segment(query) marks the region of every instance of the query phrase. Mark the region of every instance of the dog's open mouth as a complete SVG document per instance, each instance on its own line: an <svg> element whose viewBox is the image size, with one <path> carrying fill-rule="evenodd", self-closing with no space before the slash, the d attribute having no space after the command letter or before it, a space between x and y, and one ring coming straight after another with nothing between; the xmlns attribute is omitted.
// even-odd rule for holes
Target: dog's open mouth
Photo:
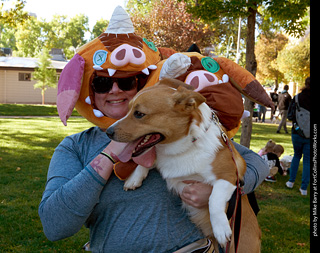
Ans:
<svg viewBox="0 0 320 253"><path fill-rule="evenodd" d="M155 134L149 134L144 136L139 139L138 143L132 153L132 157L135 157L140 155L150 148L154 146L158 143L162 141L164 139L163 135L162 135L158 133L153 133Z"/></svg>
<svg viewBox="0 0 320 253"><path fill-rule="evenodd" d="M140 156L145 153L146 153L153 147L164 139L163 135L159 133L151 133L141 137L134 141L129 143L128 144L118 156L118 159L123 162L125 162L129 161L132 157L136 157Z"/></svg>

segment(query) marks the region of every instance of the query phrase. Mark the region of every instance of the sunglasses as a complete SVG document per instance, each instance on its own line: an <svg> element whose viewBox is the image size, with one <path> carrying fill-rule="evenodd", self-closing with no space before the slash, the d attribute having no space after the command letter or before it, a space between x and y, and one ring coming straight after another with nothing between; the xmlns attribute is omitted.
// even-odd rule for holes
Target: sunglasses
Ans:
<svg viewBox="0 0 320 253"><path fill-rule="evenodd" d="M109 77L95 76L93 79L92 84L91 84L94 91L95 92L100 94L109 93L113 87L113 83L116 82L119 88L123 91L129 91L137 87L138 84L137 79L135 76L130 77L126 78L113 78Z"/></svg>

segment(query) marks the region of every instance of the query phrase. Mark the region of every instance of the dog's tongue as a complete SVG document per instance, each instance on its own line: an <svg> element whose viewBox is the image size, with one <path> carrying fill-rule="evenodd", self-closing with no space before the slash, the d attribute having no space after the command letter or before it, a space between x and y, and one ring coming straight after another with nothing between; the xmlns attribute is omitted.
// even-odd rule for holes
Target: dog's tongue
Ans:
<svg viewBox="0 0 320 253"><path fill-rule="evenodd" d="M133 152L135 148L142 139L142 138L138 139L137 141L128 143L126 146L118 156L117 156L119 161L126 163L124 162L128 162L131 159L132 155Z"/></svg>
<svg viewBox="0 0 320 253"><path fill-rule="evenodd" d="M134 162L144 167L148 168L152 167L154 163L156 158L156 154L155 147L151 147L148 151L144 153L139 156L135 157L132 158Z"/></svg>
<svg viewBox="0 0 320 253"><path fill-rule="evenodd" d="M134 142L129 143L117 157L118 159L119 160L124 163L129 161L131 158L138 164L148 168L152 166L156 158L156 156L155 147L150 148L150 149L138 156L132 158L132 154L138 144L145 137L143 137Z"/></svg>

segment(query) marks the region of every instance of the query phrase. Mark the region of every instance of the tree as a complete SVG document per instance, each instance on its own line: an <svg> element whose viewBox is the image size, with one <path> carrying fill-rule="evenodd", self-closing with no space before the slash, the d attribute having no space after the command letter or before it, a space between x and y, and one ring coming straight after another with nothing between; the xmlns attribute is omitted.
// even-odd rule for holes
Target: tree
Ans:
<svg viewBox="0 0 320 253"><path fill-rule="evenodd" d="M11 27L15 27L19 24L22 23L29 18L28 13L24 11L23 10L25 5L25 1L23 0L16 0L14 4L14 7L9 8L8 10L4 10L4 3L2 3L6 0L1 0L0 11L0 26L4 24L6 24Z"/></svg>
<svg viewBox="0 0 320 253"><path fill-rule="evenodd" d="M0 47L9 47L14 50L16 49L15 44L15 39L13 34L14 29L20 24L24 23L25 21L29 19L29 14L28 16L27 12L23 11L25 5L25 1L21 0L17 0L14 4L14 6L6 10L4 10L4 1L6 0L0 0L1 4L0 5ZM5 35L2 34L5 33Z"/></svg>
<svg viewBox="0 0 320 253"><path fill-rule="evenodd" d="M16 44L16 40L15 35L16 29L12 27L11 28L8 24L4 24L2 27L2 32L1 29L1 24L0 27L0 47L5 47L10 48L13 50L17 50Z"/></svg>
<svg viewBox="0 0 320 253"><path fill-rule="evenodd" d="M85 32L89 31L89 27L88 22L89 22L88 17L83 14L79 14L71 18L66 28L66 31L67 37L70 41L71 45L75 48L77 48L86 43L85 36Z"/></svg>
<svg viewBox="0 0 320 253"><path fill-rule="evenodd" d="M17 55L23 57L35 57L41 52L41 48L43 48L45 44L45 39L43 36L43 30L41 21L38 20L34 17L29 18L25 23L17 25L17 30L15 34L16 48L17 46L18 51Z"/></svg>
<svg viewBox="0 0 320 253"><path fill-rule="evenodd" d="M45 47L49 49L54 48L62 48L67 58L72 58L75 52L75 49L86 43L85 36L85 32L89 30L88 25L88 17L82 14L80 14L70 19L65 15L54 15L50 22L46 22L46 20L39 20L33 17L32 17L23 24L18 25L15 35L16 46L18 50L17 55L24 57L34 57Z"/></svg>
<svg viewBox="0 0 320 253"><path fill-rule="evenodd" d="M257 71L257 79L263 83L269 80L273 80L276 88L278 88L278 83L284 80L284 75L279 69L277 65L277 58L279 53L284 47L288 43L288 38L284 35L280 33L275 34L268 34L270 35L261 34L261 35L256 45L255 52L257 59L258 70Z"/></svg>
<svg viewBox="0 0 320 253"><path fill-rule="evenodd" d="M298 84L298 86L302 88L304 85L304 81L310 74L310 35L298 42L298 44L290 43L280 52L278 57L276 61L278 65L279 70L283 72L286 79L294 82Z"/></svg>
<svg viewBox="0 0 320 253"><path fill-rule="evenodd" d="M135 32L141 36L146 38L156 44L156 46L173 48L178 51L186 51L192 43L196 43L201 48L211 44L211 39L214 33L213 29L207 24L200 22L200 18L194 18L192 14L187 13L185 6L185 3L172 0L164 0L160 1L148 2L141 6L141 3L138 2L135 8L133 7L129 10L134 12L131 18L135 28ZM132 1L130 6L133 6Z"/></svg>
<svg viewBox="0 0 320 253"><path fill-rule="evenodd" d="M69 20L68 16L64 15L54 15L52 20L49 23L43 22L44 32L46 35L46 39L45 46L50 49L51 48L62 48L67 58L72 58L75 52L75 49L86 43L84 36L86 31L89 31L88 24L88 17L83 14L80 14L73 17Z"/></svg>
<svg viewBox="0 0 320 253"><path fill-rule="evenodd" d="M42 104L46 103L45 102L44 95L47 88L50 87L55 88L57 83L57 78L56 71L52 66L48 49L44 48L43 48L42 52L38 55L39 59L38 64L38 66L35 70L32 75L32 79L38 81L34 84L34 88L37 89L37 88L41 89L42 100Z"/></svg>
<svg viewBox="0 0 320 253"><path fill-rule="evenodd" d="M101 18L100 20L97 20L96 24L95 24L91 33L91 39L93 39L99 36L100 34L101 36L101 33L105 31L108 26L109 22L108 20L105 20Z"/></svg>
<svg viewBox="0 0 320 253"><path fill-rule="evenodd" d="M246 62L246 69L255 76L257 69L257 63L254 51L255 49L255 30L257 13L263 19L268 20L280 27L282 27L290 34L297 36L303 34L306 24L304 17L306 14L311 1L307 0L275 0L271 1L267 0L240 0L234 1L214 0L216 1L208 0L185 0L188 4L188 10L198 17L207 22L212 22L223 17L231 17L236 18L243 17L247 17ZM250 117L243 120L240 143L245 146L249 147L251 138L252 126L253 103L246 98L245 103L245 109L250 112Z"/></svg>

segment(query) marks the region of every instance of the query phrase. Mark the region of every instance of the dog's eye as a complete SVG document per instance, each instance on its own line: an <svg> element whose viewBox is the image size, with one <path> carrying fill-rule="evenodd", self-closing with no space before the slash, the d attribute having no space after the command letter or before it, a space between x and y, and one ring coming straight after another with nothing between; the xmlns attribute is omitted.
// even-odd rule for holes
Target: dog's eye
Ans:
<svg viewBox="0 0 320 253"><path fill-rule="evenodd" d="M134 117L138 119L140 119L145 116L145 114L139 111L135 111L134 113Z"/></svg>

